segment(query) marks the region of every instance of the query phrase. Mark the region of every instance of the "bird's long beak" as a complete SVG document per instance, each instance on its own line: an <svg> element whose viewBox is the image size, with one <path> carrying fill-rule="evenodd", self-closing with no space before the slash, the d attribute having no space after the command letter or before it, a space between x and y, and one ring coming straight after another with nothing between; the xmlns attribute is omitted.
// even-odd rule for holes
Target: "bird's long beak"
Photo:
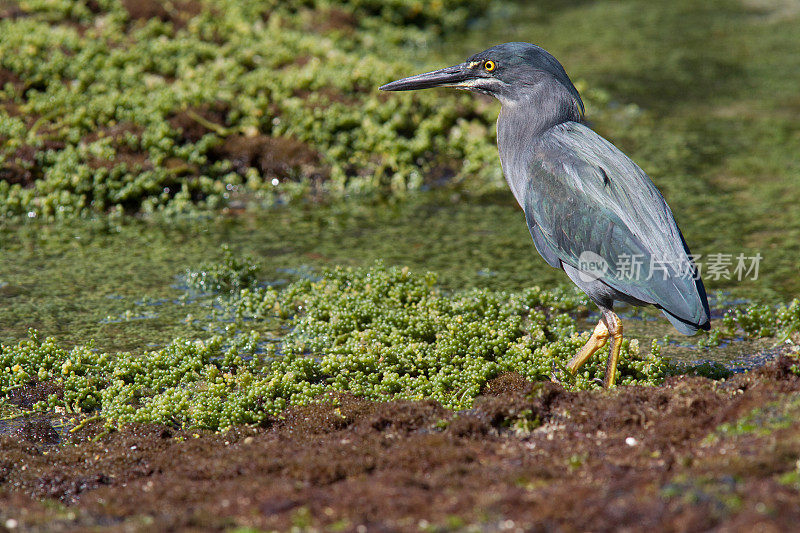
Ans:
<svg viewBox="0 0 800 533"><path fill-rule="evenodd" d="M401 79L381 86L379 90L388 91L402 91L422 89L437 87L468 87L474 77L471 71L465 63Z"/></svg>

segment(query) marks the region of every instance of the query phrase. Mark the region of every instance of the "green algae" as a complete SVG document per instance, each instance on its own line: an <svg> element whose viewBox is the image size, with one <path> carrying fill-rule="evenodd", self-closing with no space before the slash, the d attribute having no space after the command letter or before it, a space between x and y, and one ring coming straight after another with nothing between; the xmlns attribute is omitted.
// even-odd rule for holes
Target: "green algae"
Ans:
<svg viewBox="0 0 800 533"><path fill-rule="evenodd" d="M776 430L789 428L794 424L794 418L790 414L784 413L784 409L776 403L770 403L762 407L756 408L745 416L732 423L727 423L722 425L715 430L723 436L734 436L747 434L764 435L768 435ZM795 401L795 411L797 406Z"/></svg>
<svg viewBox="0 0 800 533"><path fill-rule="evenodd" d="M741 332L750 337L777 337L783 340L790 340L800 332L800 300L794 299L787 304L774 307L762 304L752 304L743 308L738 308L728 311L723 320L723 324L729 334L734 334Z"/></svg>
<svg viewBox="0 0 800 533"><path fill-rule="evenodd" d="M778 431L793 428L800 412L800 399L795 395L783 395L779 399L754 408L737 419L731 422L727 422L720 425L703 440L707 444L717 443L726 439L731 440L742 437L763 437L771 435ZM796 369L795 373L800 374Z"/></svg>
<svg viewBox="0 0 800 533"><path fill-rule="evenodd" d="M800 460L795 465L795 470L786 472L778 477L778 481L782 484L793 488L798 491L800 491Z"/></svg>
<svg viewBox="0 0 800 533"><path fill-rule="evenodd" d="M159 5L137 7L138 2L109 0L90 7L83 3L22 2L18 16L0 19L0 80L10 80L0 88L0 212L5 216L65 218L100 212L180 212L246 203L261 205L311 196L402 195L438 178L469 182L479 187L502 183L493 145L493 109L465 95L402 95L388 103L375 89L409 66L427 42L458 31L487 10L487 0L448 0L421 8L417 2L277 2L210 0L183 3L169 10Z"/></svg>
<svg viewBox="0 0 800 533"><path fill-rule="evenodd" d="M800 409L800 399L795 392L769 395L775 399L763 401L734 420L719 425L702 440L700 445L707 450L693 466L705 470L719 470L721 466L728 475L725 476L727 484L738 487L737 492L741 495L744 488L743 482L755 472L768 475L776 482L797 490L800 486L800 463L797 459L798 437L796 422ZM800 375L797 365L790 369L796 374ZM730 450L735 450L739 452L731 455ZM713 450L717 450L716 457Z"/></svg>
<svg viewBox="0 0 800 533"><path fill-rule="evenodd" d="M32 331L28 340L0 347L0 391L5 397L13 390L36 382L52 383L59 391L33 406L34 410L61 409L76 413L99 411L109 423L154 422L213 429L264 423L288 406L308 404L327 391L345 391L374 400L431 398L452 409L467 409L489 379L512 370L531 380L563 378L568 387L578 389L598 387L604 372L604 362L592 360L572 379L562 368L563 362L587 340L589 332L579 335L569 312L586 305L584 297L532 288L515 293L475 289L446 296L436 287L434 274L416 275L406 268L386 268L379 265L366 269L335 269L324 272L319 280L301 280L283 288L243 289L229 303L239 318L258 319L266 315L284 316L291 328L278 345L261 343L257 331L193 341L177 339L161 349L139 354L102 352L85 345L65 350L53 338L41 339ZM657 383L666 375L667 363L656 353L640 353L637 341L624 341L618 383ZM523 420L522 429L534 423Z"/></svg>
<svg viewBox="0 0 800 533"><path fill-rule="evenodd" d="M741 494L741 481L729 475L691 477L687 475L679 475L671 482L663 486L660 491L663 498L682 502L687 505L695 505L703 503L709 505L711 514L717 519L727 516L740 510L744 499Z"/></svg>
<svg viewBox="0 0 800 533"><path fill-rule="evenodd" d="M217 324L218 335L191 340L178 338L159 349L116 353L81 345L65 349L53 337L42 340L38 334L0 349L1 387L3 395L38 381L54 384L58 392L33 408L40 410L64 409L78 414L99 410L109 423L150 422L217 429L239 424L263 424L289 406L316 401L326 391L346 391L371 399L434 399L453 409L467 409L488 380L504 372L516 372L530 380L559 380L572 389L596 388L604 372L603 358L593 358L574 379L562 366L588 338L574 317L586 314L589 301L574 288L545 290L535 287L520 290L442 289L433 273L417 275L406 267L332 268L282 286L263 286L256 277L260 267L222 247L220 260L183 275L189 285L204 292L213 310L208 322ZM638 339L624 341L618 380L621 384L656 383L675 372L725 376L718 366L678 367L668 364L655 340L647 353L640 350ZM533 429L537 421L520 417L518 431ZM790 312L778 310L778 316L793 316Z"/></svg>
<svg viewBox="0 0 800 533"><path fill-rule="evenodd" d="M221 246L222 258L220 262L212 262L201 265L198 269L187 271L184 277L187 286L193 290L205 293L237 293L242 289L256 287L258 280L258 275L261 269L259 265L255 263L253 259L248 257L242 258L237 257L226 244Z"/></svg>
<svg viewBox="0 0 800 533"><path fill-rule="evenodd" d="M774 306L764 304L756 304L740 305L726 311L722 319L722 325L711 330L708 336L700 341L699 346L707 348L718 347L724 343L742 339L775 339L775 345L784 344L792 351L796 353L800 344L800 300L796 298L787 303Z"/></svg>

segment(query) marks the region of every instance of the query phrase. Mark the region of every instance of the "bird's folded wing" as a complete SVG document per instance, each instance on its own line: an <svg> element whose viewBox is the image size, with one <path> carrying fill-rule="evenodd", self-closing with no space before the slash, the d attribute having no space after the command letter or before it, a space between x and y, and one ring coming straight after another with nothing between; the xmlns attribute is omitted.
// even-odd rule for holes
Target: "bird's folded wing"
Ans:
<svg viewBox="0 0 800 533"><path fill-rule="evenodd" d="M641 169L613 145L585 126L575 123L565 123L548 130L534 148L534 158L525 181L523 206L530 230L539 252L554 267L559 261L596 276L612 288L642 301L655 304L686 321L700 323L707 320L703 284L694 278L695 267L669 208L658 190Z"/></svg>

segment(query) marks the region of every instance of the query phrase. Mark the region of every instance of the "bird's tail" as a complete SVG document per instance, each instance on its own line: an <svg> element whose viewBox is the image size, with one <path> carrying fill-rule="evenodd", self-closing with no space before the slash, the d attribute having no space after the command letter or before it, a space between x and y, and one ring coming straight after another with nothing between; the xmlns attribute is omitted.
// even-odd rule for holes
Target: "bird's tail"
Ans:
<svg viewBox="0 0 800 533"><path fill-rule="evenodd" d="M710 329L710 321L707 317L704 322L698 324L691 321L689 321L677 316L662 308L662 311L664 315L681 334L688 335L694 335L701 329L707 331Z"/></svg>
<svg viewBox="0 0 800 533"><path fill-rule="evenodd" d="M689 304L689 307L693 307L690 312L681 316L663 307L659 306L665 316L680 333L687 335L694 335L700 329L707 331L710 329L710 311L706 291L702 280L694 271L694 287L696 291L694 301Z"/></svg>

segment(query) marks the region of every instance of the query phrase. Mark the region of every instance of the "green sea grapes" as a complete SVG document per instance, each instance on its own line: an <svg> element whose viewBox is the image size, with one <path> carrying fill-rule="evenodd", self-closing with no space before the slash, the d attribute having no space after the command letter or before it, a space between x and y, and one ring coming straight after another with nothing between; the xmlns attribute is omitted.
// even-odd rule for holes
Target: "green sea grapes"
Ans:
<svg viewBox="0 0 800 533"><path fill-rule="evenodd" d="M42 410L59 407L73 412L99 411L109 423L152 422L217 429L239 424L257 424L279 415L286 406L308 404L327 391L345 391L374 400L430 398L452 409L467 409L489 379L513 370L532 380L559 379L569 388L594 388L605 369L600 357L592 360L573 379L562 366L587 339L588 333L578 334L571 314L587 306L586 298L573 292L547 291L535 287L515 292L478 289L448 294L437 287L435 274L416 274L405 268L387 268L379 264L365 269L339 268L325 271L319 279L303 279L280 289L252 286L223 296L235 316L252 320L279 316L291 327L278 344L262 342L259 333L220 335L204 340L177 339L161 349L138 354L104 353L84 346L67 350L33 332L29 340L0 348L0 397L8 398L17 389L38 382L53 384L59 392L33 407ZM657 383L666 375L667 367L655 344L651 352L642 355L636 341L624 341L618 383ZM240 279L253 269L245 262L228 259L213 269L222 280Z"/></svg>

